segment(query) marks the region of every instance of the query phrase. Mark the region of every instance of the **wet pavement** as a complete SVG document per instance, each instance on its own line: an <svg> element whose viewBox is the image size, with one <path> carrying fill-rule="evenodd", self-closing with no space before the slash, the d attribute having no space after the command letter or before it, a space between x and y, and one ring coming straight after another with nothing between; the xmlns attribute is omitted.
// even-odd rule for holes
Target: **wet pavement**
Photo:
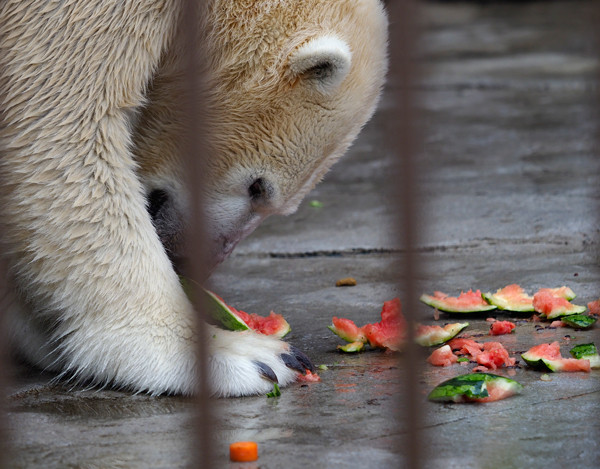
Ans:
<svg viewBox="0 0 600 469"><path fill-rule="evenodd" d="M420 211L423 224L419 240L419 293L440 290L454 294L471 287L489 291L517 282L532 293L539 287L568 285L579 295L574 302L581 305L600 297L600 209L597 94L598 63L589 26L593 2L517 2L502 4L429 3L424 11L425 31L420 62L427 72L416 89L424 138L418 178ZM269 219L214 273L212 287L238 309L263 314L273 310L284 315L293 329L286 339L309 354L316 365L325 365L320 382L287 387L278 398L261 397L216 400L215 446L218 468L401 467L405 461L404 434L415 431L403 417L404 368L396 355L372 351L346 356L335 349L342 342L327 329L333 315L351 318L361 324L377 320L383 301L405 295L392 276L404 258L392 230L394 210L383 187L393 159L381 142L396 117L391 105L396 88L392 77L379 111L350 151L291 217ZM600 372L551 374L546 382L540 373L523 366L497 371L524 384L523 394L495 403L474 405L429 403L425 395L439 382L472 369L474 364L434 367L424 362L430 350L422 349L422 372L416 389L424 413L420 433L425 468L597 467L600 456ZM84 390L49 384L50 377L18 366L8 406L13 454L9 467L80 468L172 468L189 466L189 447L193 443L192 400L178 397L152 397L109 391ZM560 341L563 356L575 344L593 342L600 346L599 325L590 331L535 326L527 314L498 313L468 317L471 326L462 334L487 341L488 315L517 322L516 333L496 338L515 356L540 342ZM259 462L243 464L228 463L227 444L240 439L259 442ZM422 323L434 324L433 310L419 303L416 314ZM337 278L356 277L356 287L335 288ZM465 319L442 314L437 324ZM313 207L309 201L318 200L323 206Z"/></svg>

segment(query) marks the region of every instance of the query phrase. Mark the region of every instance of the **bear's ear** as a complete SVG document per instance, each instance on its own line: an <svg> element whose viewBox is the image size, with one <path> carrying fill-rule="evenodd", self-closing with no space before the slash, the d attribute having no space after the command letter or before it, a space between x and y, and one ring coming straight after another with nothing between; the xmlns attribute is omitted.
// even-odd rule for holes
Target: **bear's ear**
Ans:
<svg viewBox="0 0 600 469"><path fill-rule="evenodd" d="M318 91L324 94L330 94L340 85L350 70L352 54L347 43L334 36L323 36L312 39L294 50L289 58L289 69L292 77L308 82L310 86L314 86Z"/></svg>

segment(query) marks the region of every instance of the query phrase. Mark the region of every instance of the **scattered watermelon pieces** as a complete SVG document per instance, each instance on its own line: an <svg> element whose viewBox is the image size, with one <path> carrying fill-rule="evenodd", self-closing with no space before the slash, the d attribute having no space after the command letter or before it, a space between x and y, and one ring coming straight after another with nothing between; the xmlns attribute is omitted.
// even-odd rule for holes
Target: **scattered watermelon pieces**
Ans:
<svg viewBox="0 0 600 469"><path fill-rule="evenodd" d="M341 338L350 343L337 348L345 352L357 352L363 349L364 344L368 343L372 347L395 351L399 351L405 339L406 331L406 322L401 310L401 304L398 298L384 302L381 312L381 321L369 324L359 327L350 319L333 317L332 321L332 325L327 327Z"/></svg>
<svg viewBox="0 0 600 469"><path fill-rule="evenodd" d="M590 360L583 358L562 358L559 344L557 340L554 342L541 344L533 347L520 356L530 366L534 368L556 372L574 372L579 371L590 372Z"/></svg>
<svg viewBox="0 0 600 469"><path fill-rule="evenodd" d="M516 327L515 323L508 321L505 320L501 321L495 321L491 323L490 330L490 335L494 336L512 333Z"/></svg>
<svg viewBox="0 0 600 469"><path fill-rule="evenodd" d="M420 298L420 301L438 310L450 313L470 313L488 311L496 309L496 305L491 305L483 298L480 290L474 291L470 290L467 292L463 292L457 297L451 297L442 292L435 291L433 295L422 294Z"/></svg>
<svg viewBox="0 0 600 469"><path fill-rule="evenodd" d="M478 363L479 366L475 370L485 371L497 369L506 366L508 367L516 365L516 358L510 357L509 353L500 342L490 342L480 343L471 339L459 338L455 338L448 342L445 347L449 349L438 349L429 357L428 361L432 364L438 366L447 366L452 363L444 364L446 359L457 362L447 356L447 350L453 351L457 358L463 358L470 359Z"/></svg>
<svg viewBox="0 0 600 469"><path fill-rule="evenodd" d="M516 284L512 284L500 289L499 289L494 293L486 293L482 295L489 303L498 307L498 309L519 312L533 312L534 308L532 302L534 298L526 294L522 287Z"/></svg>
<svg viewBox="0 0 600 469"><path fill-rule="evenodd" d="M227 305L222 298L207 290L203 290L206 294L206 300L204 303L205 311L215 320L228 330L246 330L251 329L259 333L266 335L271 335L278 338L284 337L291 329L290 325L282 316L271 311L269 316L264 317L254 313L250 314Z"/></svg>
<svg viewBox="0 0 600 469"><path fill-rule="evenodd" d="M351 343L356 342L366 343L367 341L364 331L360 328L350 319L333 317L332 320L332 325L328 326L329 329L341 338L346 341Z"/></svg>
<svg viewBox="0 0 600 469"><path fill-rule="evenodd" d="M466 322L464 323L458 323L448 324L443 327L435 325L418 325L415 335L415 339L417 343L423 346L435 346L444 343L458 335L463 330L470 324Z"/></svg>
<svg viewBox="0 0 600 469"><path fill-rule="evenodd" d="M593 326L597 320L595 317L579 314L572 314L574 315L564 316L559 320L567 325L573 328L582 329L587 329Z"/></svg>
<svg viewBox="0 0 600 469"><path fill-rule="evenodd" d="M297 379L297 381L302 382L320 382L321 380L320 376L315 372L315 373L311 372L310 370L306 369L304 374L298 374Z"/></svg>
<svg viewBox="0 0 600 469"><path fill-rule="evenodd" d="M474 357L478 364L492 370L495 370L503 366L514 366L516 363L516 359L509 356L508 352L500 342L487 342L483 344L483 350Z"/></svg>
<svg viewBox="0 0 600 469"><path fill-rule="evenodd" d="M444 382L439 385L428 395L428 399L432 401L451 402L490 402L500 400L521 392L523 388L521 384L514 380L493 374L485 373L472 373L455 377Z"/></svg>
<svg viewBox="0 0 600 469"><path fill-rule="evenodd" d="M596 300L588 303L587 306L589 310L589 314L592 316L600 316L600 299Z"/></svg>
<svg viewBox="0 0 600 469"><path fill-rule="evenodd" d="M381 314L381 321L363 326L363 330L370 346L378 348L388 349L394 351L399 351L406 335L406 321L402 313L400 300L397 297L392 300L384 302Z"/></svg>
<svg viewBox="0 0 600 469"><path fill-rule="evenodd" d="M590 343L586 344L581 344L574 347L570 350L570 354L577 359L586 359L590 361L590 367L594 369L600 368L600 356L596 347L594 343Z"/></svg>
<svg viewBox="0 0 600 469"><path fill-rule="evenodd" d="M569 302L563 294L557 293L551 289L541 289L533 296L533 305L536 312L540 314L541 317L551 320L564 316L575 314L580 314L586 311L586 307L584 306L575 305Z"/></svg>
<svg viewBox="0 0 600 469"><path fill-rule="evenodd" d="M406 337L406 321L401 310L401 304L398 297L384 303L381 313L381 321L358 327L351 319L333 317L332 323L328 328L341 338L350 343L336 347L345 352L357 352L362 350L367 342L371 347L394 351L400 351ZM418 325L415 334L416 342L424 346L432 346L441 344L453 338L470 324L465 322L448 324L443 327L435 325L431 326Z"/></svg>
<svg viewBox="0 0 600 469"><path fill-rule="evenodd" d="M435 366L448 366L458 362L458 358L452 351L449 345L446 344L439 348L434 350L428 358L427 361L431 364Z"/></svg>
<svg viewBox="0 0 600 469"><path fill-rule="evenodd" d="M266 335L271 335L278 338L282 338L290 332L291 328L288 322L282 316L271 311L268 317L264 317L254 313L250 314L232 307L226 304L223 298L208 290L201 288L199 290L202 294L202 304L207 315L225 329L236 331L242 331L251 329L256 332ZM182 287L187 295L190 296L192 291L191 280L183 276L179 276Z"/></svg>
<svg viewBox="0 0 600 469"><path fill-rule="evenodd" d="M344 345L338 345L337 348L338 349L344 352L350 353L354 353L359 352L363 350L365 345L365 342L359 341L353 341L355 342L351 342Z"/></svg>

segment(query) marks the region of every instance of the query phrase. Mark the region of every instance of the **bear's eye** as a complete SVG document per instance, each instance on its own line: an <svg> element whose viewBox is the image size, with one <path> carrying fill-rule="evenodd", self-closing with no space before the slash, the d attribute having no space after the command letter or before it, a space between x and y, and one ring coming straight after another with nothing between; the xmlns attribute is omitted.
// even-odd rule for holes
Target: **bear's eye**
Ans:
<svg viewBox="0 0 600 469"><path fill-rule="evenodd" d="M168 194L164 190L154 189L148 196L148 211L152 219L154 220L161 209L168 199Z"/></svg>
<svg viewBox="0 0 600 469"><path fill-rule="evenodd" d="M256 201L263 198L265 194L265 184L263 178L258 178L252 182L248 189L248 194L251 199Z"/></svg>

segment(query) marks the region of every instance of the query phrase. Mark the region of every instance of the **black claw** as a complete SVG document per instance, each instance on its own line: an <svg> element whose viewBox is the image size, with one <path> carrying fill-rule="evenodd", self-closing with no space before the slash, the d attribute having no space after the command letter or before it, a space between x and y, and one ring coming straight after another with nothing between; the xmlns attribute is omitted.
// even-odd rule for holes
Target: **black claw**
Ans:
<svg viewBox="0 0 600 469"><path fill-rule="evenodd" d="M283 361L287 367L295 370L303 374L305 373L305 368L301 363L294 355L289 354L285 353L287 354L281 354L280 356Z"/></svg>
<svg viewBox="0 0 600 469"><path fill-rule="evenodd" d="M262 377L274 383L278 383L278 379L276 375L272 369L269 366L262 362L257 361L253 361L254 365L257 366Z"/></svg>
<svg viewBox="0 0 600 469"><path fill-rule="evenodd" d="M306 354L297 348L293 346L290 346L290 350L294 355L299 362L307 369L312 372L315 372L315 368L311 361Z"/></svg>

